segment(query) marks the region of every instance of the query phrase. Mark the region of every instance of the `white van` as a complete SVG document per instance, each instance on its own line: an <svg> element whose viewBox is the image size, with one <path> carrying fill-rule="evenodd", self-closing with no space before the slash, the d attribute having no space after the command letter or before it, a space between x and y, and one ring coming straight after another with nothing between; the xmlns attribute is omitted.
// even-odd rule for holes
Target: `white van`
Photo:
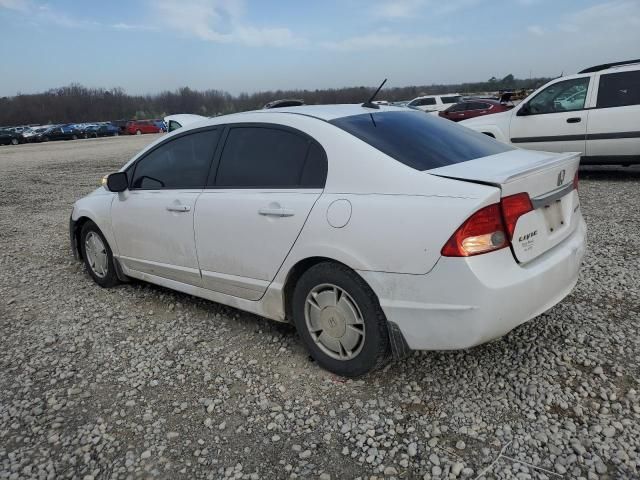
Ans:
<svg viewBox="0 0 640 480"><path fill-rule="evenodd" d="M604 64L586 69L577 74L555 79L534 92L511 111L461 121L461 125L486 134L504 142L527 149L555 152L582 152L581 164L611 164L628 165L640 162L640 60Z"/></svg>

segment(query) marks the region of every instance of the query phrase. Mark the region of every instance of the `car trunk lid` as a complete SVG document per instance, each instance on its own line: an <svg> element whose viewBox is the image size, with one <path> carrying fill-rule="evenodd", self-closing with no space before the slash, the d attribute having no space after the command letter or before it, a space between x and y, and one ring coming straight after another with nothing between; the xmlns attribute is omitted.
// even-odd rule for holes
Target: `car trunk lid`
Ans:
<svg viewBox="0 0 640 480"><path fill-rule="evenodd" d="M579 166L580 154L576 153L557 154L522 150L515 150L499 154L429 170L429 174L459 180L496 186L500 188L502 198L522 193L528 193L532 206L532 210L518 217L511 238L512 250L517 261L521 263L529 262L561 242L577 228L579 221L579 199L573 182Z"/></svg>

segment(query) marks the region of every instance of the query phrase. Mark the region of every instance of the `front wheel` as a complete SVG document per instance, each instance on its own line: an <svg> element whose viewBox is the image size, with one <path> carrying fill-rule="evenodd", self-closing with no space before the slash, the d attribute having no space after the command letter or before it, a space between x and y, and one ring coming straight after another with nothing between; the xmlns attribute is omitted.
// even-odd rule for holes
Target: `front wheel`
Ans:
<svg viewBox="0 0 640 480"><path fill-rule="evenodd" d="M292 304L293 321L299 334L314 360L325 369L344 377L357 377L384 365L390 357L390 346L386 318L374 293L359 275L344 265L326 262L315 265L302 275L294 289Z"/></svg>
<svg viewBox="0 0 640 480"><path fill-rule="evenodd" d="M80 243L84 263L88 272L95 282L102 287L107 288L115 286L119 283L115 268L112 252L105 238L95 223L89 221L83 225L81 232Z"/></svg>
<svg viewBox="0 0 640 480"><path fill-rule="evenodd" d="M73 136L72 134L72 140L77 140L78 138L78 136L74 134Z"/></svg>
<svg viewBox="0 0 640 480"><path fill-rule="evenodd" d="M142 134L141 130L137 130L136 133L136 135L141 135Z"/></svg>
<svg viewBox="0 0 640 480"><path fill-rule="evenodd" d="M13 145L17 145L19 144L19 140L16 138L12 138L11 140L11 144Z"/></svg>

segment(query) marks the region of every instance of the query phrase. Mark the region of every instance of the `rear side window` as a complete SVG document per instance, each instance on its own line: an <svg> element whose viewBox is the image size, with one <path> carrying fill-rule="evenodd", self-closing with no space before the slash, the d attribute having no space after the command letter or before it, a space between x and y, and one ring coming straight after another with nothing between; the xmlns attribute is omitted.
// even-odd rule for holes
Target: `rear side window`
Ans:
<svg viewBox="0 0 640 480"><path fill-rule="evenodd" d="M499 142L485 135L443 119L417 111L404 111L400 112L383 112L362 114L335 119L330 122L407 166L422 171L467 161L512 150L515 148Z"/></svg>
<svg viewBox="0 0 640 480"><path fill-rule="evenodd" d="M411 106L423 106L436 105L436 99L434 98L421 98L423 99L418 99L410 103Z"/></svg>
<svg viewBox="0 0 640 480"><path fill-rule="evenodd" d="M274 128L246 126L230 128L221 157L214 185L219 187L234 188L321 188L325 185L327 169L326 155L320 146L303 135L286 130Z"/></svg>
<svg viewBox="0 0 640 480"><path fill-rule="evenodd" d="M445 104L457 103L458 102L461 100L461 96L449 96L445 97L441 97L442 103Z"/></svg>
<svg viewBox="0 0 640 480"><path fill-rule="evenodd" d="M172 120L169 121L168 131L171 132L180 128L181 128L182 125L179 122Z"/></svg>
<svg viewBox="0 0 640 480"><path fill-rule="evenodd" d="M179 137L162 144L136 163L131 188L136 189L181 189L204 188L206 180L219 134L219 130L208 130Z"/></svg>
<svg viewBox="0 0 640 480"><path fill-rule="evenodd" d="M468 110L468 105L470 104L466 102L462 102L448 108L447 111L450 112L460 112Z"/></svg>
<svg viewBox="0 0 640 480"><path fill-rule="evenodd" d="M602 108L617 107L640 104L640 70L636 71L624 72L601 75L600 79L597 103L597 108Z"/></svg>

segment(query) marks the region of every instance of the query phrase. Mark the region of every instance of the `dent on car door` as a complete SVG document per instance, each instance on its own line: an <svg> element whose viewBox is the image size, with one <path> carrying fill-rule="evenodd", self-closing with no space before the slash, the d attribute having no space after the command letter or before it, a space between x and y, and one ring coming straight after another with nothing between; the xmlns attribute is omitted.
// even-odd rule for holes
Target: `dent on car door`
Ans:
<svg viewBox="0 0 640 480"><path fill-rule="evenodd" d="M626 156L630 162L640 162L640 70L609 73L599 75L598 80L597 101L594 109L590 110L587 137L587 155L591 161L597 162L599 159L603 162L615 160L624 160Z"/></svg>
<svg viewBox="0 0 640 480"><path fill-rule="evenodd" d="M197 198L203 190L210 167L218 137L218 130L206 130L177 137L161 144L138 161L131 170L130 189L117 195L112 204L112 223L120 260L127 269L195 285L201 284L193 231L193 216Z"/></svg>
<svg viewBox="0 0 640 480"><path fill-rule="evenodd" d="M584 153L586 146L586 133L588 116L587 103L590 92L590 76L562 80L549 85L529 100L518 106L511 117L510 132L511 143L523 148L547 151L564 152L574 151Z"/></svg>
<svg viewBox="0 0 640 480"><path fill-rule="evenodd" d="M257 125L235 125L229 129L222 149L216 174L211 176L209 186L198 199L195 217L195 231L198 256L204 287L222 293L251 300L259 300L278 271L296 240L314 204L322 192L327 172L326 156L321 146L305 135L295 130L261 124Z"/></svg>

